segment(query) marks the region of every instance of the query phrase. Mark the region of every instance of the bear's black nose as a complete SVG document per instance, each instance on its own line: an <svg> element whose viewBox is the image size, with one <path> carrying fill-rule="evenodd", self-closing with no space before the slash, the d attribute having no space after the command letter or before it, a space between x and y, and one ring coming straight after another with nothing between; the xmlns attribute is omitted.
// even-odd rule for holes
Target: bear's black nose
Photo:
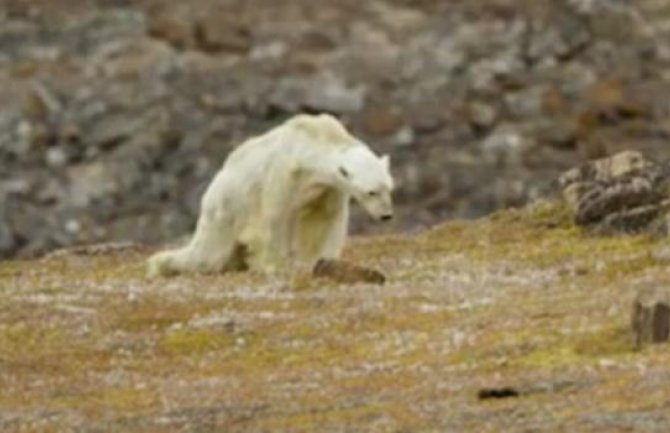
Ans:
<svg viewBox="0 0 670 433"><path fill-rule="evenodd" d="M393 219L393 214L384 214L386 215L383 215L379 218L383 221L389 221Z"/></svg>

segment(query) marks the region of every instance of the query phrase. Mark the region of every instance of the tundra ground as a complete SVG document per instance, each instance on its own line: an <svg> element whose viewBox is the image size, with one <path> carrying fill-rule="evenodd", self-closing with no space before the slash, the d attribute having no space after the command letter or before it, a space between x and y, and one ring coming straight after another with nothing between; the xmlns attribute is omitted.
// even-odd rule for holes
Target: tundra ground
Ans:
<svg viewBox="0 0 670 433"><path fill-rule="evenodd" d="M416 235L388 235L352 239L345 259L384 271L390 281L385 285L340 285L302 275L270 279L248 273L146 280L142 263L151 251L124 250L98 255L67 253L30 261L7 261L0 264L0 430L4 432L435 432L670 431L670 345L635 349L628 332L631 302L640 286L669 283L666 241L637 236L599 238L586 235L573 226L560 207L545 203L522 210L501 212L474 222L452 222ZM511 388L517 397L479 400L481 389Z"/></svg>

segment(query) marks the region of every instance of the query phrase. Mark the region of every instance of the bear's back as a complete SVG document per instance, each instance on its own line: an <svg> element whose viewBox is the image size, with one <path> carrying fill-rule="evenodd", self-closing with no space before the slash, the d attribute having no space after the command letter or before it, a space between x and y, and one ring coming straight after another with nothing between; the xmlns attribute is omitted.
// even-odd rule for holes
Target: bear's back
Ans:
<svg viewBox="0 0 670 433"><path fill-rule="evenodd" d="M361 144L358 140L349 133L341 122L331 115L325 114L315 115L301 114L293 117L284 123L282 126L295 132L304 135L309 138L311 142L330 147L348 147Z"/></svg>
<svg viewBox="0 0 670 433"><path fill-rule="evenodd" d="M253 137L245 141L231 152L226 161L225 165L247 165L252 164L257 167L270 161L296 152L304 156L310 155L323 149L344 149L362 146L361 142L351 135L337 119L327 114L315 115L299 114L259 136Z"/></svg>
<svg viewBox="0 0 670 433"><path fill-rule="evenodd" d="M275 146L280 140L280 131L279 127L276 127L259 136L253 137L243 142L230 153L225 164L229 165L236 164L241 162L249 157L253 157L257 161L264 158L262 156L269 157L269 153L262 148Z"/></svg>

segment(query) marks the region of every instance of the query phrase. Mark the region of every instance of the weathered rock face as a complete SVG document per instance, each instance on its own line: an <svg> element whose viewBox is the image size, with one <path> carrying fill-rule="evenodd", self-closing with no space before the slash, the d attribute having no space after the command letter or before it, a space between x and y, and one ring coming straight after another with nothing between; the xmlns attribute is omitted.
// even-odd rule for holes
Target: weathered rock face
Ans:
<svg viewBox="0 0 670 433"><path fill-rule="evenodd" d="M170 2L160 1L6 0L0 8L0 255L25 254L79 242L121 239L156 242L187 233L194 223L201 193L232 147L248 136L258 133L299 111L326 111L337 114L378 151L391 154L398 183L399 224L416 226L451 217L473 217L500 207L520 204L551 191L556 175L583 159L599 157L625 149L637 149L654 158L669 158L670 106L668 102L670 47L666 33L670 5L659 1L495 0L464 2L379 0L370 2L347 0L334 2L250 0ZM366 219L358 217L354 229L366 229Z"/></svg>
<svg viewBox="0 0 670 433"><path fill-rule="evenodd" d="M631 323L631 328L635 346L640 347L649 343L667 343L670 339L670 289L666 287L648 287L641 290L638 295L633 304Z"/></svg>
<svg viewBox="0 0 670 433"><path fill-rule="evenodd" d="M670 203L670 165L655 163L646 159L639 151L624 151L609 157L589 162L566 172L560 177L559 181L564 199L573 212L575 223L602 234L626 232L630 233L651 230L659 234L668 235Z"/></svg>

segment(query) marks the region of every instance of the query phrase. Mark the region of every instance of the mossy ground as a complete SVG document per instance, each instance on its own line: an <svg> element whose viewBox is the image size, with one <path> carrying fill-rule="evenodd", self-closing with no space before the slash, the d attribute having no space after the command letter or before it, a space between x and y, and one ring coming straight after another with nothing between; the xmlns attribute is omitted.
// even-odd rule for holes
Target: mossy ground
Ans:
<svg viewBox="0 0 670 433"><path fill-rule="evenodd" d="M145 279L142 263L148 252L132 252L93 257L66 255L36 261L10 261L0 264L0 432L97 431L132 432L316 432L670 431L670 345L634 350L628 330L631 301L639 285L669 283L668 265L652 253L666 242L640 236L592 237L573 227L561 206L545 203L521 210L501 212L480 221L447 223L416 236L394 235L352 239L345 258L383 270L389 278L387 286L337 285L303 276L271 279L257 275L187 276L158 280ZM512 386L523 392L519 398L480 402L476 395L482 387Z"/></svg>

